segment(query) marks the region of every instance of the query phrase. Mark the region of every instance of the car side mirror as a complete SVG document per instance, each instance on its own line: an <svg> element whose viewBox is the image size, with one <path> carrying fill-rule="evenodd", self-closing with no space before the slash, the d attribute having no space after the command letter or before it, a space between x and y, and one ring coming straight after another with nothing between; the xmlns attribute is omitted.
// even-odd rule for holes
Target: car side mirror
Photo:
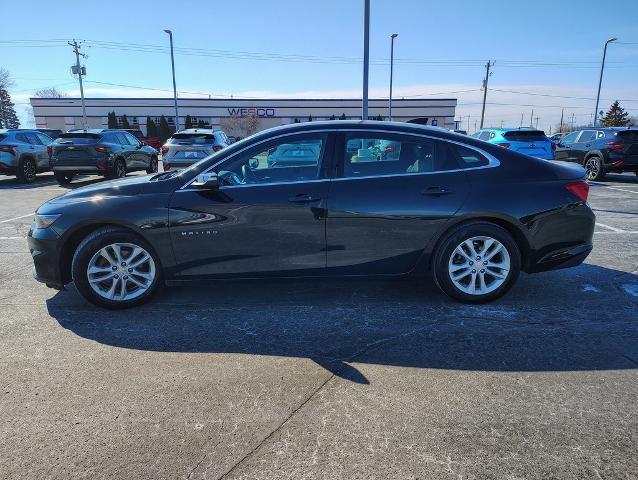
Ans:
<svg viewBox="0 0 638 480"><path fill-rule="evenodd" d="M252 158L250 158L248 162L248 166L253 170L259 168L259 159L258 159L254 157Z"/></svg>
<svg viewBox="0 0 638 480"><path fill-rule="evenodd" d="M194 188L205 190L217 189L220 184L218 174L213 172L204 173L197 176L194 182L190 185Z"/></svg>

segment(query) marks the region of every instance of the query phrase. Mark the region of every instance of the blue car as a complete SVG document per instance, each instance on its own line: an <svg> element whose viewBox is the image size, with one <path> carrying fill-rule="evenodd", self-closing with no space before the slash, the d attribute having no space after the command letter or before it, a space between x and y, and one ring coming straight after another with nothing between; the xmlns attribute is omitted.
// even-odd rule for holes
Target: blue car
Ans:
<svg viewBox="0 0 638 480"><path fill-rule="evenodd" d="M554 159L554 151L557 145L549 139L543 131L529 128L487 128L478 131L471 136L500 146L511 150L538 158L550 160Z"/></svg>

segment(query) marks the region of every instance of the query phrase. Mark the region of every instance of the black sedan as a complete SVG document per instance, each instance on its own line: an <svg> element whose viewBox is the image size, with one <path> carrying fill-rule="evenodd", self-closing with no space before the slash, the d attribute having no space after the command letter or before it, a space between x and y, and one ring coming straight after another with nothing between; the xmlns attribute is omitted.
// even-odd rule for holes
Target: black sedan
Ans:
<svg viewBox="0 0 638 480"><path fill-rule="evenodd" d="M56 180L61 184L69 183L76 174L97 174L112 178L120 178L125 176L127 172L142 170L152 173L158 172L158 160L157 151L124 130L116 129L92 129L88 130L73 130L60 135L49 147L49 164L54 173Z"/></svg>
<svg viewBox="0 0 638 480"><path fill-rule="evenodd" d="M73 281L85 299L103 307L118 308L136 305L148 300L163 285L191 281L264 277L375 276L430 275L445 294L464 302L485 302L503 295L514 284L521 270L531 273L581 264L591 250L595 216L587 204L588 186L581 166L532 158L476 139L433 128L399 123L339 121L296 124L264 131L234 144L187 169L115 181L78 189L45 203L37 211L28 239L35 267L35 278L58 290ZM270 154L308 144L316 145L314 163L304 155L302 162L269 162Z"/></svg>

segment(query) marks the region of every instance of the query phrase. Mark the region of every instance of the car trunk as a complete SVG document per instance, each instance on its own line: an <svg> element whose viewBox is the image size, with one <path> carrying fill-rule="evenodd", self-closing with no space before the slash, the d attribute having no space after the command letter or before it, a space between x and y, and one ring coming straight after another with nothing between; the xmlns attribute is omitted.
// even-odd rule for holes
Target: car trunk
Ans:
<svg viewBox="0 0 638 480"><path fill-rule="evenodd" d="M53 143L52 153L57 159L56 166L73 166L85 164L87 159L93 157L95 153L94 148L95 144L99 141L100 135L89 133L68 133L64 134Z"/></svg>
<svg viewBox="0 0 638 480"><path fill-rule="evenodd" d="M172 138L170 144L171 156L171 160L190 162L198 161L214 153L213 146L215 139L214 135L208 134L175 134Z"/></svg>
<svg viewBox="0 0 638 480"><path fill-rule="evenodd" d="M517 142L509 147L511 150L528 155L538 157L552 156L552 149L551 142L542 131L534 130L521 130L519 131L511 131L504 134L503 137L510 142Z"/></svg>

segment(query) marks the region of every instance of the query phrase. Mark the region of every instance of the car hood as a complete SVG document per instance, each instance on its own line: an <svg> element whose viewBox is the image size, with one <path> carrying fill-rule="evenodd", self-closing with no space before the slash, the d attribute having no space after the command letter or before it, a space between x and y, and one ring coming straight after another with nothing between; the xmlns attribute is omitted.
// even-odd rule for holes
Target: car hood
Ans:
<svg viewBox="0 0 638 480"><path fill-rule="evenodd" d="M98 183L75 189L51 200L47 203L56 204L62 204L75 203L92 200L99 197L103 198L119 196L132 196L143 193L147 190L150 183L151 175L140 176Z"/></svg>

